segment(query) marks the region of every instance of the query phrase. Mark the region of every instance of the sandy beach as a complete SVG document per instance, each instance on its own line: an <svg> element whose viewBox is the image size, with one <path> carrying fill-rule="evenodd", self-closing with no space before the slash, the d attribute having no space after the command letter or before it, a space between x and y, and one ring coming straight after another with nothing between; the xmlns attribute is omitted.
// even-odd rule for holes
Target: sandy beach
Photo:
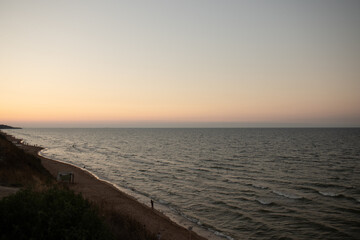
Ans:
<svg viewBox="0 0 360 240"><path fill-rule="evenodd" d="M134 198L122 192L114 186L104 181L98 179L87 171L69 164L49 159L38 155L39 151L43 149L42 147L20 144L21 140L15 138L11 136L7 135L7 138L19 147L23 149L27 152L40 158L44 167L55 177L57 176L58 172L74 172L74 184L69 184L69 188L78 193L81 193L85 198L102 206L105 206L115 210L136 220L152 233L156 234L160 232L162 240L184 240L188 239L197 240L203 240L207 239L176 224L163 214L155 209L151 209L151 206L146 206L139 202Z"/></svg>

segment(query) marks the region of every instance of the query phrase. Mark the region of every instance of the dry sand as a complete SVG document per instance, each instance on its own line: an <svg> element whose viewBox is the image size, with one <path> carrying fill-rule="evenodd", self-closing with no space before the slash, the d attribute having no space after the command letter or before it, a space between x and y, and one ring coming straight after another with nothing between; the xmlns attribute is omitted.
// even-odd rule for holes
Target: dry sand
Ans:
<svg viewBox="0 0 360 240"><path fill-rule="evenodd" d="M172 222L167 216L156 210L152 210L150 206L146 206L140 203L134 198L122 192L112 185L104 181L98 179L87 171L72 165L49 159L38 155L38 152L42 149L41 147L19 144L16 145L27 152L40 158L44 167L54 176L56 177L59 172L74 172L74 184L69 184L69 188L82 195L86 198L93 202L107 206L121 213L131 217L146 227L151 232L156 234L160 231L162 240L185 240L190 239L190 233L192 240L205 240L206 238L200 236ZM7 138L14 143L20 143L20 140L8 135Z"/></svg>

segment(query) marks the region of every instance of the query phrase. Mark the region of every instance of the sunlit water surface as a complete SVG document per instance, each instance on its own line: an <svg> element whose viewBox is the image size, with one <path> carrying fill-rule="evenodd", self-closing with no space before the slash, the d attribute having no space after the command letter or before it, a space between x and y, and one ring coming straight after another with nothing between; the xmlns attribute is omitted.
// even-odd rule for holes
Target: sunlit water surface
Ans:
<svg viewBox="0 0 360 240"><path fill-rule="evenodd" d="M102 179L112 182L145 203L150 199L154 199L156 205L173 218L186 226L190 222L198 229L209 231L215 236L231 239L359 239L360 233L360 129L22 129L4 131L33 144L40 145L47 148L40 153L47 157L84 167Z"/></svg>

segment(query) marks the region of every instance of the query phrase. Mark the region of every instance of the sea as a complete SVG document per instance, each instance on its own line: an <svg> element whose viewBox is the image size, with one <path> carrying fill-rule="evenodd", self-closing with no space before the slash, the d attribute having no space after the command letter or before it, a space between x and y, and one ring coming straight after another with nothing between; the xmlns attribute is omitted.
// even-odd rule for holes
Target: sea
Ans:
<svg viewBox="0 0 360 240"><path fill-rule="evenodd" d="M69 163L85 169L100 178L113 184L145 204L149 205L152 198L157 208L176 222L186 227L191 228L210 239L360 239L360 128L305 128L273 129L269 128L209 129L172 129L168 128L152 129L107 129L72 129L23 129L3 130L7 133L23 139L26 143L45 147L40 154L49 158Z"/></svg>

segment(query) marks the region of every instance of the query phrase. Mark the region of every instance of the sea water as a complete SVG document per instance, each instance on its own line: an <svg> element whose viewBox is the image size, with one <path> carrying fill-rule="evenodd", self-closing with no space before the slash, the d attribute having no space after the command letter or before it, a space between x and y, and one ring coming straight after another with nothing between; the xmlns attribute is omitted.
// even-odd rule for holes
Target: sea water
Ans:
<svg viewBox="0 0 360 240"><path fill-rule="evenodd" d="M28 142L46 147L41 154L49 158L64 161L87 169L100 178L115 184L143 201L155 200L155 207L161 207L163 211L185 225L190 222L198 229L205 230L215 236L226 239L360 239L360 129L21 129L4 131Z"/></svg>

